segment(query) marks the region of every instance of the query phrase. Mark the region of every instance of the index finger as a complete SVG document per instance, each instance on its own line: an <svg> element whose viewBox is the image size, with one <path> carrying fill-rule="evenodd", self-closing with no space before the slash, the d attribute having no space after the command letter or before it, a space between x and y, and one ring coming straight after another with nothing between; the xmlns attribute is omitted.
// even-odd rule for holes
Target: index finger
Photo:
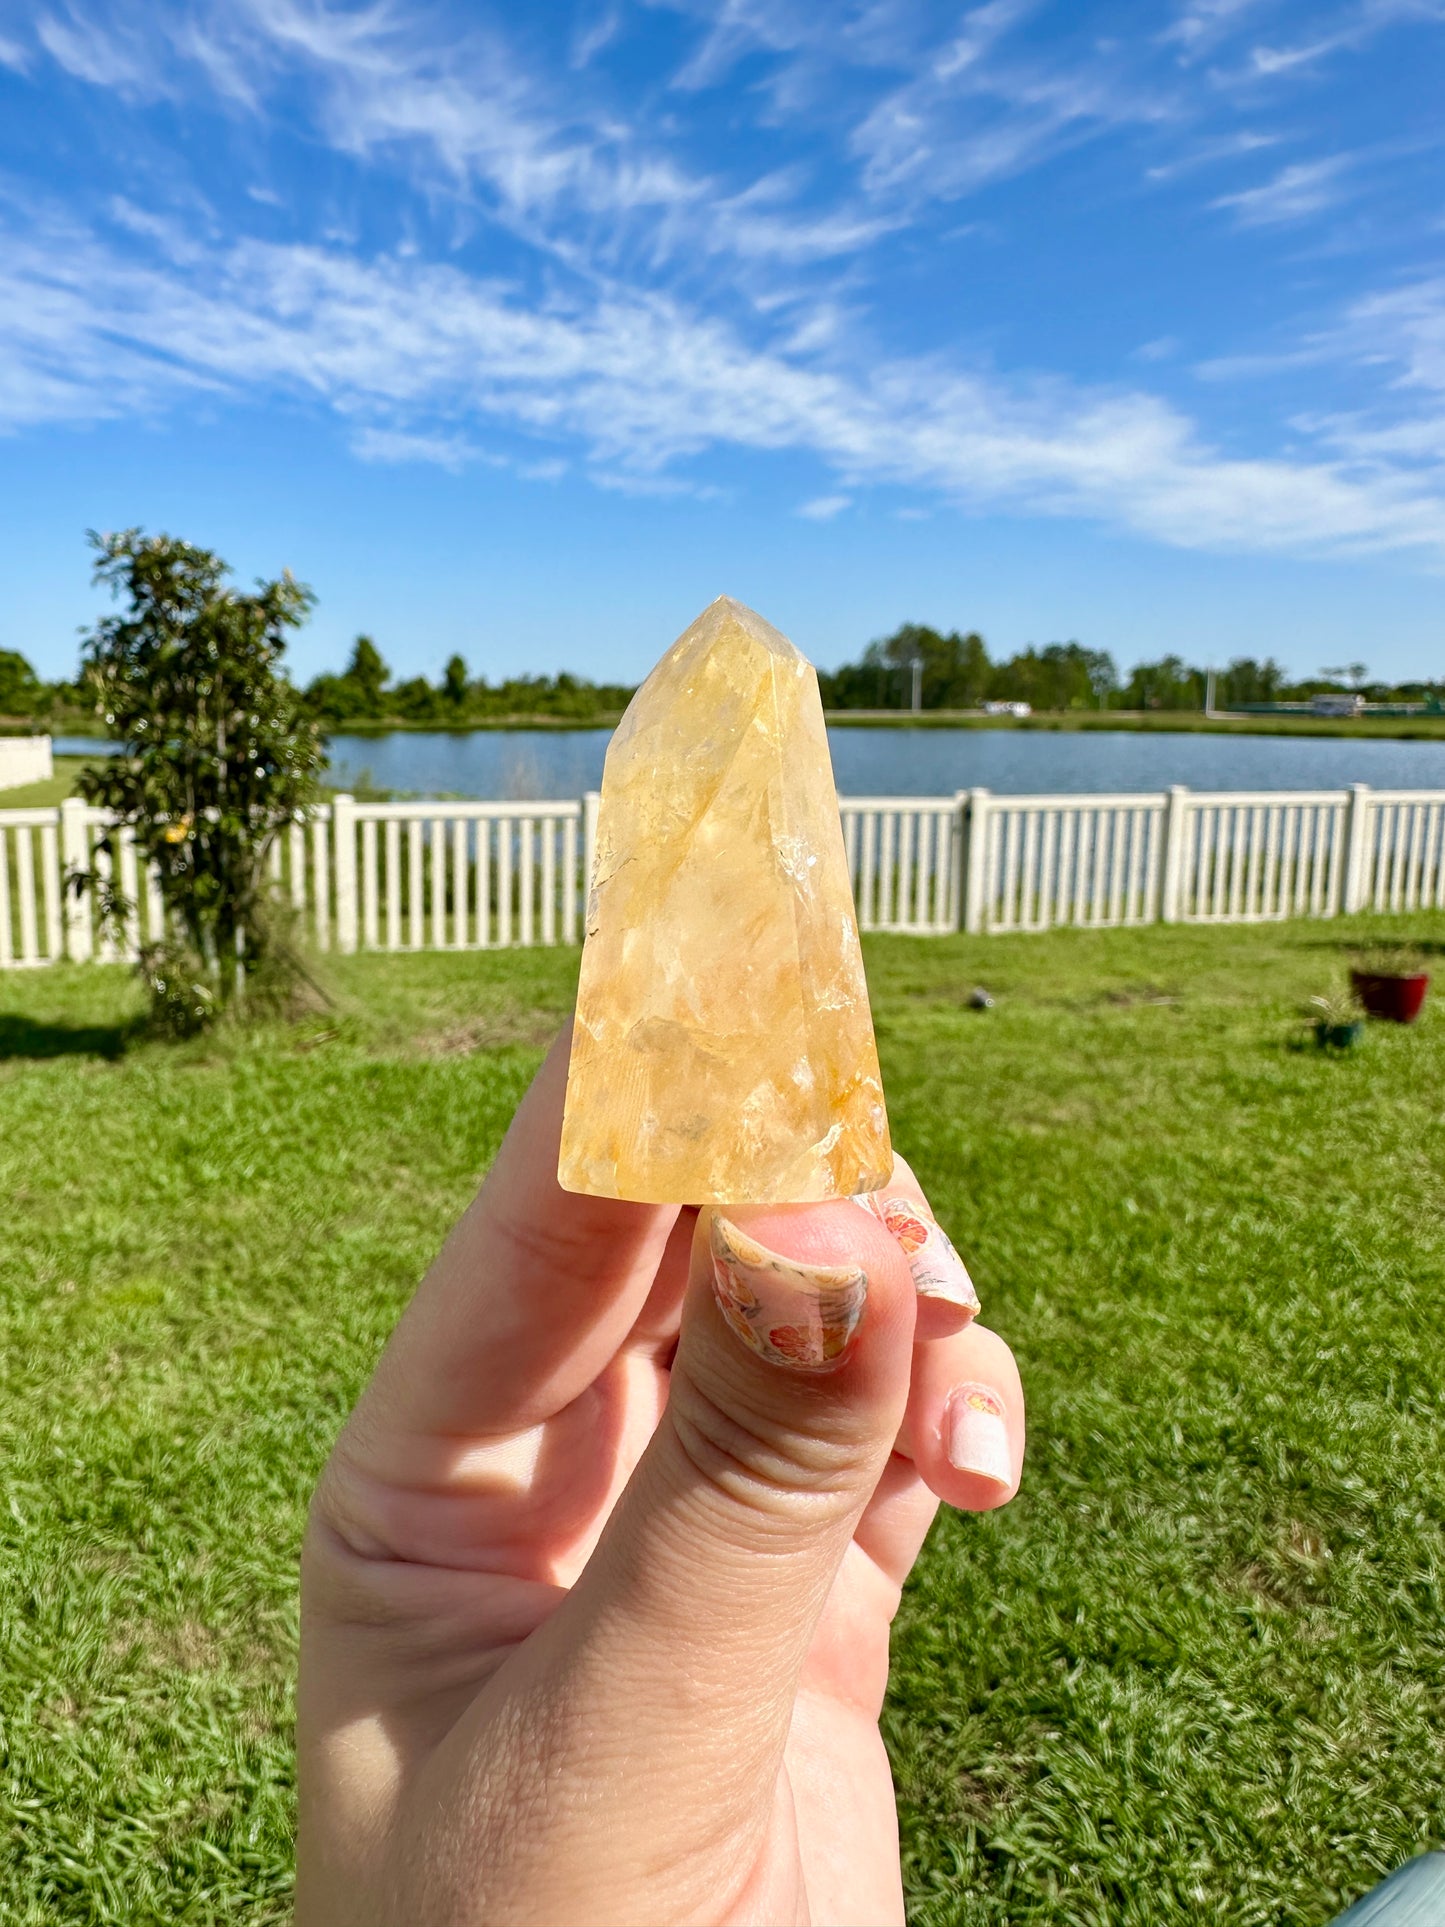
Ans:
<svg viewBox="0 0 1445 1927"><path fill-rule="evenodd" d="M582 1196L562 1190L556 1175L572 1026L569 1021L553 1044L519 1109L481 1190L451 1233L396 1328L363 1400L364 1419L416 1434L474 1439L526 1430L557 1414L591 1385L624 1343L645 1304L675 1220L678 1208Z"/></svg>

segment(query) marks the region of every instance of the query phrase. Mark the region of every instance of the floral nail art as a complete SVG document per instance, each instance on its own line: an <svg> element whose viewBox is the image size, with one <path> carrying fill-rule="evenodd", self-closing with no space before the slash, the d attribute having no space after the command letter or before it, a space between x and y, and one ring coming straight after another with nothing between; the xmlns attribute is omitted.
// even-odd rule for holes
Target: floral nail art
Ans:
<svg viewBox="0 0 1445 1927"><path fill-rule="evenodd" d="M725 1218L714 1215L710 1231L714 1290L723 1318L746 1346L767 1360L807 1371L829 1370L841 1361L862 1318L868 1282L862 1268L845 1266L808 1266L772 1253Z"/></svg>
<svg viewBox="0 0 1445 1927"><path fill-rule="evenodd" d="M971 1381L955 1388L949 1399L944 1418L943 1441L946 1455L955 1468L984 1477L1006 1487L1013 1484L1012 1452L1004 1402L993 1386Z"/></svg>
<svg viewBox="0 0 1445 1927"><path fill-rule="evenodd" d="M854 1201L882 1222L902 1248L919 1294L976 1314L981 1305L964 1263L927 1205L910 1198L863 1194Z"/></svg>

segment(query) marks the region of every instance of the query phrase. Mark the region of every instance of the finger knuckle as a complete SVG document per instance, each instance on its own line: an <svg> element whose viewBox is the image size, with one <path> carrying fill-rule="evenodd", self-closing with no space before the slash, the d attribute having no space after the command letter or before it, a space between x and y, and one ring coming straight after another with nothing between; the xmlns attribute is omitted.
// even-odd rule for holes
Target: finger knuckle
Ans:
<svg viewBox="0 0 1445 1927"><path fill-rule="evenodd" d="M880 1455L876 1447L826 1425L804 1433L765 1413L722 1403L693 1383L674 1381L668 1409L686 1467L700 1486L731 1506L747 1509L764 1528L774 1525L781 1534L796 1535L800 1521L824 1529L855 1513L878 1476Z"/></svg>

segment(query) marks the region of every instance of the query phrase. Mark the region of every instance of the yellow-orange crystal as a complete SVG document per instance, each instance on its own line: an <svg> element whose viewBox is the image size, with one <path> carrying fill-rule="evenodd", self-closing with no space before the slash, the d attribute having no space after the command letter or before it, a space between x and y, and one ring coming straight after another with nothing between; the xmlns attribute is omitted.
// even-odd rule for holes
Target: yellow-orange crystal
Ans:
<svg viewBox="0 0 1445 1927"><path fill-rule="evenodd" d="M558 1173L567 1190L642 1201L691 1203L806 1202L877 1189L892 1171L887 1119L816 673L792 643L745 606L721 596L685 631L639 689L608 748Z"/></svg>

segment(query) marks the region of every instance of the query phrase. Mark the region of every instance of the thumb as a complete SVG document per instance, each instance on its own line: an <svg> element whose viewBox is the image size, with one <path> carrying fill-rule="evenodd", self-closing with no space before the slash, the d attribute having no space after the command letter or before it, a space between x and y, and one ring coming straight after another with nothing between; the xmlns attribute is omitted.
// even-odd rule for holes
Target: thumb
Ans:
<svg viewBox="0 0 1445 1927"><path fill-rule="evenodd" d="M648 1797L637 1776L657 1780L655 1801L633 1807L656 1818L650 1846L672 1866L718 1831L770 1813L801 1667L857 1522L887 1465L907 1400L916 1294L905 1258L883 1226L847 1200L828 1204L701 1213L692 1248L689 1286L666 1411L584 1572L549 1626L584 1663L593 1710L609 1701L628 1742L629 1805Z"/></svg>

